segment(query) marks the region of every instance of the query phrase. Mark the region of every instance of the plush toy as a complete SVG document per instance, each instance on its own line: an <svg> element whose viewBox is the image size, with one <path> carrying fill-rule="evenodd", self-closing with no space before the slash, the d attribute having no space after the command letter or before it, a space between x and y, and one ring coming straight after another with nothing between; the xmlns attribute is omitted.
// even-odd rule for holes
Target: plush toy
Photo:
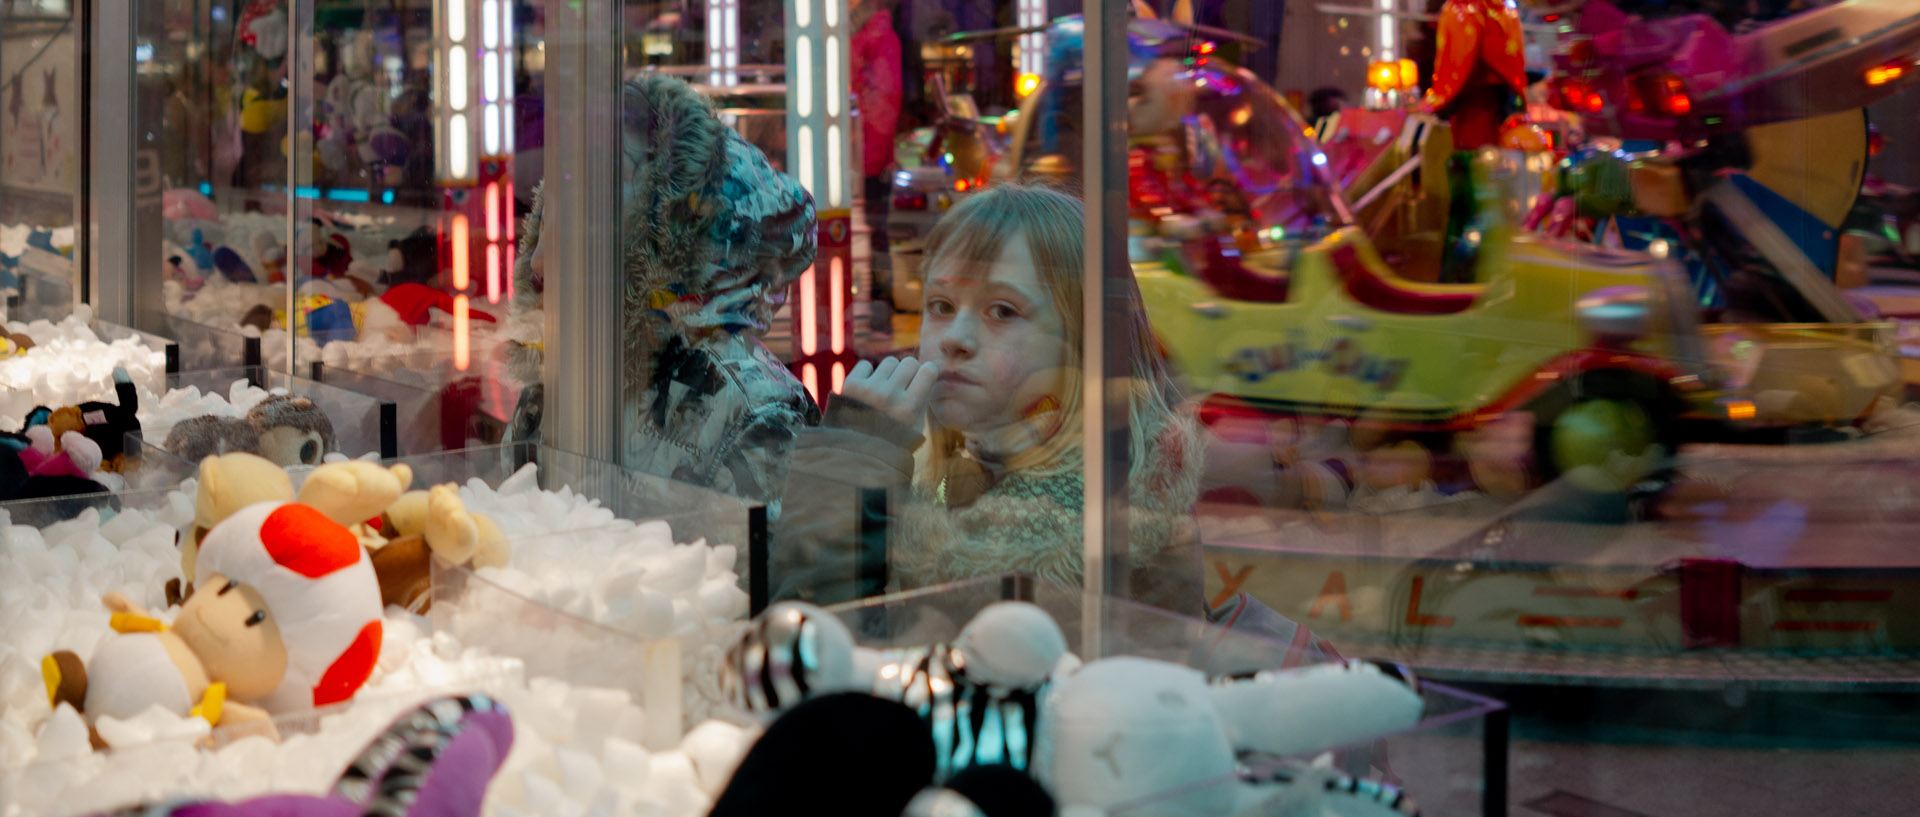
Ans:
<svg viewBox="0 0 1920 817"><path fill-rule="evenodd" d="M430 323L434 309L451 316L454 309L454 295L424 284L412 283L400 283L392 286L379 296L365 302L361 332L368 336L383 335L398 342L409 340L412 330ZM470 320L492 323L497 320L491 315L478 310L469 310Z"/></svg>
<svg viewBox="0 0 1920 817"><path fill-rule="evenodd" d="M70 704L92 723L104 716L129 720L155 704L181 715L199 715L215 726L265 721L269 712L305 709L349 700L372 674L382 639L382 606L370 559L353 534L309 505L265 501L244 507L215 526L201 542L193 576L199 591L188 597L171 624L160 621L115 592L102 597L118 634L103 641L84 665L67 650L47 657L41 665L52 705Z"/></svg>
<svg viewBox="0 0 1920 817"><path fill-rule="evenodd" d="M353 759L325 795L293 794L266 795L235 803L173 801L163 805L142 805L99 817L359 817L368 813L401 817L455 817L480 814L485 792L512 748L514 732L510 714L496 701L484 695L465 695L429 700L394 722Z"/></svg>
<svg viewBox="0 0 1920 817"><path fill-rule="evenodd" d="M243 8L236 26L242 44L252 49L268 61L277 61L286 54L288 43L288 21L286 13L275 0L256 0Z"/></svg>
<svg viewBox="0 0 1920 817"><path fill-rule="evenodd" d="M426 284L432 282L439 274L438 241L436 234L423 227L401 239L390 241L383 283L391 286L404 283Z"/></svg>
<svg viewBox="0 0 1920 817"><path fill-rule="evenodd" d="M709 812L709 817L752 817L800 810L798 804L831 804L830 813L851 817L898 817L920 790L932 784L937 746L911 707L865 694L824 691L780 716L750 748Z"/></svg>
<svg viewBox="0 0 1920 817"><path fill-rule="evenodd" d="M322 241L322 252L313 259L311 274L317 278L336 278L345 276L353 260L351 248L345 236L337 232L329 232Z"/></svg>
<svg viewBox="0 0 1920 817"><path fill-rule="evenodd" d="M33 444L25 434L0 433L0 501L76 496L107 493L110 488L89 476L76 476L64 469L42 469L43 473L30 472L23 455ZM83 504L70 507L45 506L13 508L12 524L40 527L69 518L87 506Z"/></svg>
<svg viewBox="0 0 1920 817"><path fill-rule="evenodd" d="M352 305L343 299L323 294L303 294L295 300L297 309L291 325L296 336L310 337L322 346L333 341L353 341L357 334ZM326 282L315 280L301 286L302 293L314 293L320 290L338 292ZM275 309L271 320L275 325L288 326L285 313Z"/></svg>
<svg viewBox="0 0 1920 817"><path fill-rule="evenodd" d="M20 459L30 476L68 476L84 479L92 479L92 474L99 470L102 458L101 447L76 431L68 431L63 434L59 444L55 443L50 426L37 424L24 431L31 444L19 452Z"/></svg>
<svg viewBox="0 0 1920 817"><path fill-rule="evenodd" d="M137 415L139 406L137 390L125 368L115 367L113 374L117 403L90 401L78 405L51 409L41 405L29 412L25 424L28 431L43 425L49 432L48 439L54 450L45 453L49 456L65 450L63 444L71 432L83 436L94 444L81 452L82 458L91 461L98 459L98 470L113 473L120 473L125 465L126 436L141 430Z"/></svg>
<svg viewBox="0 0 1920 817"><path fill-rule="evenodd" d="M1063 805L1103 808L1209 781L1230 779L1243 751L1287 758L1331 750L1413 727L1423 710L1416 679L1405 668L1349 660L1211 681L1199 669L1126 655L1081 665L1050 616L1030 603L1004 602L984 608L951 643L882 652L856 647L844 623L820 608L794 602L771 606L730 650L721 669L721 686L735 705L750 713L777 714L802 700L829 692L857 689L912 705L942 750L935 779L946 779L971 766L1004 762L1033 771ZM1232 785L1206 786L1149 814L1232 815L1250 799L1274 796ZM1372 785L1364 795L1376 799L1383 788ZM1386 806L1396 809L1402 800L1395 791Z"/></svg>
<svg viewBox="0 0 1920 817"><path fill-rule="evenodd" d="M285 280L287 261L287 250L275 230L263 229L254 233L249 241L254 259L260 263L269 283L277 283Z"/></svg>
<svg viewBox="0 0 1920 817"><path fill-rule="evenodd" d="M210 259L214 268L231 283L255 283L258 279L249 265L231 248L223 245L211 251Z"/></svg>
<svg viewBox="0 0 1920 817"><path fill-rule="evenodd" d="M182 421L169 431L162 446L170 453L190 461L199 461L213 455L240 452L259 454L274 462L287 466L318 464L326 454L336 450L337 442L332 422L312 399L293 395L270 395L250 410L244 419L205 415Z"/></svg>
<svg viewBox="0 0 1920 817"><path fill-rule="evenodd" d="M508 558L508 543L496 524L483 515L469 513L451 484L410 492L412 470L402 463L388 468L360 460L325 465L313 471L298 491L299 502L348 527L369 550L384 604L413 608L424 601L434 556L456 565L505 566ZM181 538L183 575L196 575L196 545L208 531L238 508L260 501L286 501L295 497L290 480L280 466L252 454L238 453L206 458L201 464L194 523Z"/></svg>

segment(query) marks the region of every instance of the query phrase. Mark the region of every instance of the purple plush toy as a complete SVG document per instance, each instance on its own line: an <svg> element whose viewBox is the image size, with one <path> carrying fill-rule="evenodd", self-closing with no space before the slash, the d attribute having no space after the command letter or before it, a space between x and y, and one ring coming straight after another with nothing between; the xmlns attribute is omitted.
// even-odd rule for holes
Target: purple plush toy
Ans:
<svg viewBox="0 0 1920 817"><path fill-rule="evenodd" d="M398 817L468 817L479 816L486 789L507 756L513 741L513 726L504 707L484 695L469 695L432 700L400 719L369 744L348 767L327 795L268 795L237 803L181 802L134 807L113 813L110 817L358 817L365 814Z"/></svg>

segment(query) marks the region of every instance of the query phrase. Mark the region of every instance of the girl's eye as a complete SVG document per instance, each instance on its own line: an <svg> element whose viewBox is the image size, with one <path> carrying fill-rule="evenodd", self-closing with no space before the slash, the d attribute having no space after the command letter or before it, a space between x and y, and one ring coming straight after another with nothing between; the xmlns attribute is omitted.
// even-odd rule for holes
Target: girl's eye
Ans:
<svg viewBox="0 0 1920 817"><path fill-rule="evenodd" d="M1003 303L995 303L989 307L988 314L990 318L1001 321L1010 320L1020 317L1020 313L1018 309L1009 304Z"/></svg>
<svg viewBox="0 0 1920 817"><path fill-rule="evenodd" d="M953 307L951 303L944 298L928 300L925 308L928 315L945 317L951 315L953 311Z"/></svg>
<svg viewBox="0 0 1920 817"><path fill-rule="evenodd" d="M250 627L256 626L262 623L266 620L266 612L263 610L255 610L244 622L245 626Z"/></svg>

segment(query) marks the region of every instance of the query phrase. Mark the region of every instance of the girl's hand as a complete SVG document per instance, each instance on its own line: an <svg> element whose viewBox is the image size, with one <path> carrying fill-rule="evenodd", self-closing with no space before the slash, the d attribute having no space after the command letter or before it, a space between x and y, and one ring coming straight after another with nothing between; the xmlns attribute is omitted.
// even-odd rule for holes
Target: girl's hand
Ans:
<svg viewBox="0 0 1920 817"><path fill-rule="evenodd" d="M886 357L876 366L864 360L858 363L847 376L839 393L864 403L906 426L918 428L939 374L938 365L932 362L923 363L911 356L901 359Z"/></svg>

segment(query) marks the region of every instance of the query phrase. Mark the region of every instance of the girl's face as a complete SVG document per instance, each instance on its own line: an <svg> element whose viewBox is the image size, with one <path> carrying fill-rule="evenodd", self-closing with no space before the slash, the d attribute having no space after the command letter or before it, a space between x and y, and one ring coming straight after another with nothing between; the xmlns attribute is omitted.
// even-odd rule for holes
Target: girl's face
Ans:
<svg viewBox="0 0 1920 817"><path fill-rule="evenodd" d="M1008 426L1033 412L1059 391L1063 370L1069 359L1063 321L1048 290L1041 284L1026 237L1018 234L1006 243L995 263L984 272L963 269L959 264L941 263L932 267L926 291L920 350L920 359L939 363L941 373L929 406L936 422L964 433L981 433Z"/></svg>

